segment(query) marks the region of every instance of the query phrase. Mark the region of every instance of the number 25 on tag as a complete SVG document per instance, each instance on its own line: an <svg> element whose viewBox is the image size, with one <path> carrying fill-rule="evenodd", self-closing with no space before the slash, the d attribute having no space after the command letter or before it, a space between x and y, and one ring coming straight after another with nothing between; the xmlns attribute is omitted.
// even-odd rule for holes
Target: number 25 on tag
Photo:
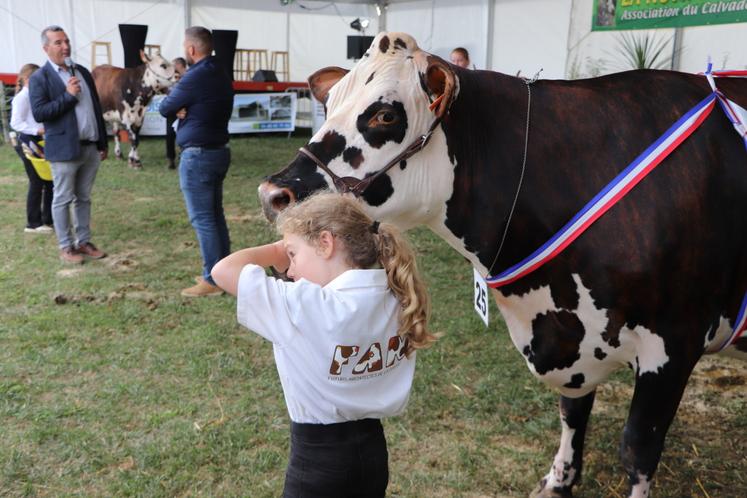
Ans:
<svg viewBox="0 0 747 498"><path fill-rule="evenodd" d="M489 324L488 288L486 282L477 270L473 268L474 278L474 305L477 313L486 325L486 328Z"/></svg>

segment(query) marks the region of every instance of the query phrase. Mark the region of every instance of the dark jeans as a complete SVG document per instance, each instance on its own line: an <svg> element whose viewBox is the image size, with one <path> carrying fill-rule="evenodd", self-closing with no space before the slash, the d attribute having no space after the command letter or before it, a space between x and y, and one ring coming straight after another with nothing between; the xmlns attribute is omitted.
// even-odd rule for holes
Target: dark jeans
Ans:
<svg viewBox="0 0 747 498"><path fill-rule="evenodd" d="M355 421L328 425L291 423L291 442L289 462L286 474L283 498L384 498L388 482L388 454L382 425L379 419L366 419Z"/></svg>
<svg viewBox="0 0 747 498"><path fill-rule="evenodd" d="M24 165L29 180L29 184L26 207L27 215L27 227L32 228L36 228L42 225L52 225L53 221L52 214L53 182L41 179L31 163L25 156L19 142L15 149Z"/></svg>
<svg viewBox="0 0 747 498"><path fill-rule="evenodd" d="M197 147L188 147L182 151L179 169L180 184L190 221L196 233L203 260L202 276L208 283L215 284L210 274L214 265L221 259L230 254L230 239L222 205L223 193L223 183L230 164L230 149L226 147L212 149Z"/></svg>

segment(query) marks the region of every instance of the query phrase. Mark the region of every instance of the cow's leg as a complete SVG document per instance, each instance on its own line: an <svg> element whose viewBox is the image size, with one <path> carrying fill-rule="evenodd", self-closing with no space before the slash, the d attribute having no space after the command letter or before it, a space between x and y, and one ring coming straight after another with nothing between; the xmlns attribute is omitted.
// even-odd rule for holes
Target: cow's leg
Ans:
<svg viewBox="0 0 747 498"><path fill-rule="evenodd" d="M675 415L695 361L675 363L671 361L655 372L651 371L637 375L634 393L627 422L625 426L620 449L623 466L628 475L631 488L629 498L644 498L650 495L651 482L659 462L668 429Z"/></svg>
<svg viewBox="0 0 747 498"><path fill-rule="evenodd" d="M544 477L539 486L530 496L534 498L566 498L572 496L572 488L581 478L584 441L589 417L595 397L595 390L582 397L576 399L560 396L559 405L562 428L560 445L549 473Z"/></svg>
<svg viewBox="0 0 747 498"><path fill-rule="evenodd" d="M129 130L130 146L131 144L130 151L128 157L128 165L135 169L142 169L142 164L139 157L137 149L139 144L138 133L139 129L131 128Z"/></svg>
<svg viewBox="0 0 747 498"><path fill-rule="evenodd" d="M112 125L112 129L114 138L115 147L114 148L114 154L116 159L122 160L123 156L121 151L121 147L119 135L120 127L119 123L113 121Z"/></svg>

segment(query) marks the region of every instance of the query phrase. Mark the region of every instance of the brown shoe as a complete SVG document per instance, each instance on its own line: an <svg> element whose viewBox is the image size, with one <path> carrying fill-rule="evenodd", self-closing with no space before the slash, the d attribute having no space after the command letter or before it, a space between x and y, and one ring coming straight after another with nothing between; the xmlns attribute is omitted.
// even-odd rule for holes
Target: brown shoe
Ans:
<svg viewBox="0 0 747 498"><path fill-rule="evenodd" d="M182 290L181 295L185 297L200 297L215 296L222 295L224 292L220 287L213 285L206 281L202 280L202 281L191 287Z"/></svg>
<svg viewBox="0 0 747 498"><path fill-rule="evenodd" d="M98 249L90 242L85 242L87 243L82 244L77 247L77 252L82 255L88 257L92 259L99 259L103 258L108 254Z"/></svg>
<svg viewBox="0 0 747 498"><path fill-rule="evenodd" d="M64 263L75 264L82 265L84 261L84 257L80 254L71 246L61 249L60 258Z"/></svg>

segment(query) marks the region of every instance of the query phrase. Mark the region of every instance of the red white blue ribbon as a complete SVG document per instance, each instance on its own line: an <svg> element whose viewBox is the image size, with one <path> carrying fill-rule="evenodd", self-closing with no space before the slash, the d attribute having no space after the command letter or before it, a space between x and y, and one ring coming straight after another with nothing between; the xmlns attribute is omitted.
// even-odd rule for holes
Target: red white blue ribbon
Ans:
<svg viewBox="0 0 747 498"><path fill-rule="evenodd" d="M685 114L658 139L642 153L572 218L565 226L543 245L522 261L514 265L497 275L485 277L489 287L497 288L513 282L529 274L558 255L590 226L621 199L674 150L701 124L714 108L717 95L715 91Z"/></svg>
<svg viewBox="0 0 747 498"><path fill-rule="evenodd" d="M717 100L736 130L743 139L747 148L747 111L725 97L716 87L714 77L747 77L747 71L713 71L710 61L705 74L712 88L713 92L684 115L631 163L613 180L575 215L567 224L548 241L523 260L495 276L488 275L485 279L489 287L498 288L511 283L531 273L558 255L597 220L621 199L699 127L712 111ZM747 329L747 292L741 304L732 334L716 351L720 351L738 339Z"/></svg>
<svg viewBox="0 0 747 498"><path fill-rule="evenodd" d="M747 71L742 70L712 71L712 63L709 61L706 72L702 73L707 79L713 91L717 94L720 104L726 115L733 125L738 134L742 137L742 138L747 149L747 111L736 103L726 98L716 87L715 78L722 77L747 77Z"/></svg>
<svg viewBox="0 0 747 498"><path fill-rule="evenodd" d="M732 334L713 352L719 352L737 340L744 332L747 327L747 294L745 294L738 313L734 328Z"/></svg>

